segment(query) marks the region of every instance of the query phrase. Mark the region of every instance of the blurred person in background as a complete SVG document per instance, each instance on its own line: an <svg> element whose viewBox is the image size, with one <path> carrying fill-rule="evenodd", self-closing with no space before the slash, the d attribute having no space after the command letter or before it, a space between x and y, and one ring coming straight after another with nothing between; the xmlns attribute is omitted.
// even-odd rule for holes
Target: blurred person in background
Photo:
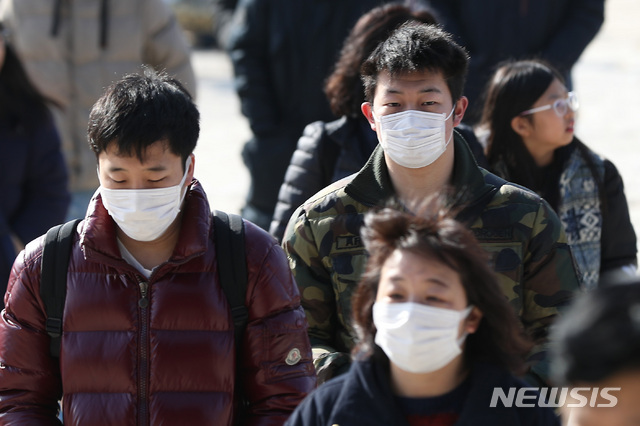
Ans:
<svg viewBox="0 0 640 426"><path fill-rule="evenodd" d="M0 22L0 233L0 293L4 296L11 267L17 254L27 242L44 233L51 227L64 221L70 199L66 166L63 158L59 136L48 108L49 100L42 96L30 81L13 48L9 31Z"/></svg>
<svg viewBox="0 0 640 426"><path fill-rule="evenodd" d="M231 29L233 28L233 22L234 12L238 3L238 0L212 0L213 20L213 32L216 39L216 44L219 48L226 49L228 46Z"/></svg>
<svg viewBox="0 0 640 426"><path fill-rule="evenodd" d="M533 190L549 202L561 220L581 276L581 288L591 290L600 285L614 283L636 274L637 261L636 235L632 226L622 178L613 163L590 149L574 135L574 129L578 102L575 94L569 92L561 75L550 65L538 60L510 61L498 68L488 85L485 105L478 133L487 135L487 158L490 170L503 178Z"/></svg>
<svg viewBox="0 0 640 426"><path fill-rule="evenodd" d="M331 72L348 33L359 18L373 8L390 1L386 0L241 0L236 7L228 48L233 64L236 90L240 99L242 113L248 120L253 137L243 146L242 157L250 176L250 187L242 211L243 216L267 230L270 226L279 191L292 155L306 125L319 120L328 122L336 119L323 90L325 80Z"/></svg>
<svg viewBox="0 0 640 426"><path fill-rule="evenodd" d="M14 46L31 80L45 96L55 101L61 107L52 109L62 138L63 151L69 172L72 203L67 218L84 217L89 201L99 184L96 172L94 155L86 149L87 139L86 127L91 107L106 87L128 73L139 71L141 65L145 64L157 70L163 70L179 79L194 96L196 88L195 76L190 61L190 47L169 6L162 0L0 0L0 18L11 32Z"/></svg>
<svg viewBox="0 0 640 426"><path fill-rule="evenodd" d="M469 100L468 112L465 116L465 122L473 126L480 119L483 105L482 92L495 68L500 63L506 60L520 60L535 57L543 59L554 65L561 73L569 89L571 90L571 70L583 52L596 35L604 21L605 0L521 0L517 1L505 0L428 0L446 30L456 36L456 41L467 48L470 54L469 75L464 91Z"/></svg>
<svg viewBox="0 0 640 426"><path fill-rule="evenodd" d="M569 426L599 426L604 425L635 426L640 424L640 342L640 282L637 278L622 284L598 288L580 297L557 325L551 336L556 343L551 354L552 377L557 386L571 387L562 409L563 424Z"/></svg>

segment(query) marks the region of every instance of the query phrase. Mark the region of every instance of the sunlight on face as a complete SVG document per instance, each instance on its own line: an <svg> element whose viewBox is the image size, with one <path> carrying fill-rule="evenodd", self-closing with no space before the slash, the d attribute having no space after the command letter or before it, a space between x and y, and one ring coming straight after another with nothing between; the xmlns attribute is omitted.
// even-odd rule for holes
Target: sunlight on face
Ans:
<svg viewBox="0 0 640 426"><path fill-rule="evenodd" d="M134 156L127 156L119 155L114 144L110 144L107 149L99 154L98 158L100 182L103 187L111 189L146 189L170 187L179 184L185 174L184 165L180 156L175 154L170 151L166 142L158 141L149 146L144 152L143 161ZM194 167L190 166L187 172L192 175ZM186 180L187 184L191 182L189 175Z"/></svg>
<svg viewBox="0 0 640 426"><path fill-rule="evenodd" d="M426 258L405 250L395 250L384 263L381 272L381 277L377 294L376 302L393 303L410 302L419 303L445 309L462 310L467 307L467 298L459 274L448 266L432 258Z"/></svg>

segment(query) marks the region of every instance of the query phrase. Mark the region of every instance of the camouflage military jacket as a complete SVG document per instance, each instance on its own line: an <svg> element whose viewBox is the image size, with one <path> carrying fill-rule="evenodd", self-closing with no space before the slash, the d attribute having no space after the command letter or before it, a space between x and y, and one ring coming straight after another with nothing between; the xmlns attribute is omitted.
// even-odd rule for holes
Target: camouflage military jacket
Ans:
<svg viewBox="0 0 640 426"><path fill-rule="evenodd" d="M524 325L536 342L532 360L546 360L547 332L559 309L567 304L579 287L574 261L558 218L546 201L533 192L501 179L479 167L462 137L456 131L454 169L451 183L463 207L457 218L468 223L482 246L490 255L504 292ZM301 295L309 324L309 336L313 347L331 352L349 352L353 345L355 335L349 321L351 309L351 295L364 271L367 255L360 238L360 230L366 212L394 197L394 192L382 150L379 145L360 172L335 183L316 194L299 207L291 218L283 243ZM547 361L535 365L536 375L547 378Z"/></svg>

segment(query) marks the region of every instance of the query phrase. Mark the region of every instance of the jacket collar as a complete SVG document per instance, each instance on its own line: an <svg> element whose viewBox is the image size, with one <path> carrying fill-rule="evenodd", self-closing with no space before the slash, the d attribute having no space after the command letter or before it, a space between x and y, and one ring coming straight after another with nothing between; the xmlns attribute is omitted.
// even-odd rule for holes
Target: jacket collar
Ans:
<svg viewBox="0 0 640 426"><path fill-rule="evenodd" d="M398 422L398 418L404 420L404 415L395 400L391 387L388 361L368 359L363 361L355 361L346 375L344 389L338 399L344 401L354 401L354 405L361 401L384 401L384 404L376 403L367 404L369 418L375 418L380 420L379 424L407 424L403 421ZM491 408L490 403L495 388L501 388L507 393L510 387L521 387L525 384L511 376L508 371L501 367L489 363L480 362L471 364L469 381L470 389L457 425L486 424L514 424L515 416L513 410L500 407Z"/></svg>
<svg viewBox="0 0 640 426"><path fill-rule="evenodd" d="M454 129L454 165L451 183L455 191L458 204L472 205L477 203L492 190L493 185L485 183L482 169L477 164L471 152L464 139L458 131ZM395 193L384 157L383 149L378 145L365 165L345 188L345 192L358 201L369 206L377 206L394 197Z"/></svg>
<svg viewBox="0 0 640 426"><path fill-rule="evenodd" d="M179 238L169 262L180 263L190 258L206 251L208 245L212 222L210 208L206 195L198 181L194 179L187 190L182 212L182 221ZM99 191L96 191L90 203L81 231L80 244L87 260L93 259L103 261L110 259L118 262L122 260L116 239L116 225L104 206Z"/></svg>

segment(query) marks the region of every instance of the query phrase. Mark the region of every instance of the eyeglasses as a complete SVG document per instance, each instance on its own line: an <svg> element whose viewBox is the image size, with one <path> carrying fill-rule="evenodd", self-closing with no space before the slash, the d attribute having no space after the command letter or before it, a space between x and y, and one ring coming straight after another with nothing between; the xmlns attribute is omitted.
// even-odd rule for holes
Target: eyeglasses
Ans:
<svg viewBox="0 0 640 426"><path fill-rule="evenodd" d="M519 116L523 116L550 109L553 109L556 115L562 118L568 111L570 109L575 112L578 108L579 104L578 100L576 96L573 92L569 92L566 99L558 99L551 104L546 105L527 110L520 113Z"/></svg>

